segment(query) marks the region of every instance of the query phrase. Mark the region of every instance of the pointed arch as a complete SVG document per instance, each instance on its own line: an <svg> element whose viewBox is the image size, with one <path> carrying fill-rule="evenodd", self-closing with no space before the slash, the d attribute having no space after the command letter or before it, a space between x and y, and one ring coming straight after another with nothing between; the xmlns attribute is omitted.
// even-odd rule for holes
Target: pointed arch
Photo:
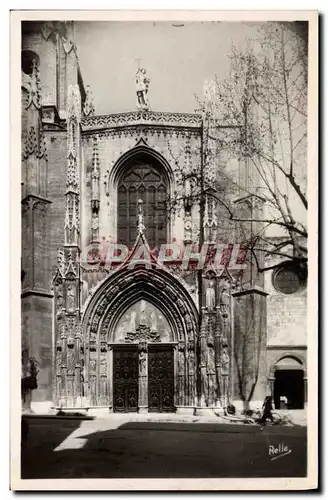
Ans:
<svg viewBox="0 0 328 500"><path fill-rule="evenodd" d="M170 236L170 213L167 207L167 202L170 198L173 179L173 173L167 161L157 152L149 147L142 141L136 146L122 155L116 162L111 171L111 180L113 195L117 198L116 209L116 235L119 242L128 246L132 245L135 235L137 204L138 199L142 199L144 204L145 224L147 228L147 239L152 247L166 243Z"/></svg>
<svg viewBox="0 0 328 500"><path fill-rule="evenodd" d="M174 405L191 407L195 404L196 390L196 348L198 317L196 306L184 286L174 277L163 269L155 266L149 270L140 265L132 269L125 265L104 281L96 290L87 305L82 320L82 330L84 361L84 379L86 400L91 406L108 405L113 408L113 373L114 367L113 356L123 345L131 348L131 333L127 332L130 338L125 340L115 343L115 332L118 322L129 306L142 299L156 307L165 317L170 327L173 339L168 342L155 339L147 334L140 339L137 335L132 343L136 349L145 343L151 348L170 348L174 355L173 365L174 369Z"/></svg>
<svg viewBox="0 0 328 500"><path fill-rule="evenodd" d="M145 269L142 265L129 270L129 266L125 266L107 279L98 287L88 303L82 318L84 339L96 339L111 344L116 323L125 312L127 307L139 299L145 299L159 309L164 315L169 323L176 342L195 342L198 322L198 313L195 305L187 291L179 281L163 269Z"/></svg>
<svg viewBox="0 0 328 500"><path fill-rule="evenodd" d="M117 185L119 177L126 165L142 157L147 158L155 162L162 167L167 179L168 183L172 185L174 181L174 174L172 169L170 165L163 155L147 145L143 140L140 140L138 144L134 147L122 154L114 164L110 174L110 180L113 185Z"/></svg>

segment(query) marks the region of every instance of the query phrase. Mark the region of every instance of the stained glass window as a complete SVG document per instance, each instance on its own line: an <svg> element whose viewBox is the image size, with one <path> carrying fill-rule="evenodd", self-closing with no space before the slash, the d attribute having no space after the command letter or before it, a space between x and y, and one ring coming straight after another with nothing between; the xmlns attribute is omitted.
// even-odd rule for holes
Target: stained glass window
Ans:
<svg viewBox="0 0 328 500"><path fill-rule="evenodd" d="M149 162L139 160L127 167L119 180L118 185L118 243L126 245L129 247L133 246L137 233L137 203L140 198L143 202L144 225L146 229L145 234L150 247L152 248L166 242L167 234L167 226L166 203L168 189L166 177L160 167Z"/></svg>

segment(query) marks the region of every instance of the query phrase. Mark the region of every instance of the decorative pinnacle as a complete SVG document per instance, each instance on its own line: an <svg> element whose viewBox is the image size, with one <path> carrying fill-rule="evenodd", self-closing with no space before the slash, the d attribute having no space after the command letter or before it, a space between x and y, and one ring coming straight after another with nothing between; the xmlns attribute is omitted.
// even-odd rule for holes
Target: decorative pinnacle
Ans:
<svg viewBox="0 0 328 500"><path fill-rule="evenodd" d="M137 226L137 230L140 235L144 234L145 229L143 211L143 201L144 200L140 199L138 201L138 207Z"/></svg>
<svg viewBox="0 0 328 500"><path fill-rule="evenodd" d="M99 179L99 168L98 170L99 165L98 146L98 142L97 138L94 138L93 143L93 177L98 177Z"/></svg>

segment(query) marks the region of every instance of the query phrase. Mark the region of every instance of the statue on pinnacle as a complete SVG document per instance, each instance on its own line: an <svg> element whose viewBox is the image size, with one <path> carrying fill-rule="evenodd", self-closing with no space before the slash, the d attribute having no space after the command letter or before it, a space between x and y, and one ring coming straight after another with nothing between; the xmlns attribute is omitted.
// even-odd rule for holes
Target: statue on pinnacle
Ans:
<svg viewBox="0 0 328 500"><path fill-rule="evenodd" d="M136 75L136 83L137 101L137 105L139 109L143 109L148 110L149 108L148 92L150 80L148 76L147 77L146 69L142 68L139 67L137 72Z"/></svg>

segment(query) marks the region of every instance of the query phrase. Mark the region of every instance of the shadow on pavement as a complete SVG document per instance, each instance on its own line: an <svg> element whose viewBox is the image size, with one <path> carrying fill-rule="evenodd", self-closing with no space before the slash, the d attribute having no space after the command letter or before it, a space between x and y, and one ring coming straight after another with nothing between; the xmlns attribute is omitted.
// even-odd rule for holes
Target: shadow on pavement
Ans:
<svg viewBox="0 0 328 500"><path fill-rule="evenodd" d="M115 428L103 428L113 426L113 421L83 422L56 420L39 423L33 422L30 426L28 439L22 448L22 479L67 478L168 478L269 477L306 477L307 465L306 428L285 427L279 426L265 428L262 433L259 427L209 423L130 422L124 423ZM292 450L287 454L274 458L270 454L270 446L280 450Z"/></svg>

